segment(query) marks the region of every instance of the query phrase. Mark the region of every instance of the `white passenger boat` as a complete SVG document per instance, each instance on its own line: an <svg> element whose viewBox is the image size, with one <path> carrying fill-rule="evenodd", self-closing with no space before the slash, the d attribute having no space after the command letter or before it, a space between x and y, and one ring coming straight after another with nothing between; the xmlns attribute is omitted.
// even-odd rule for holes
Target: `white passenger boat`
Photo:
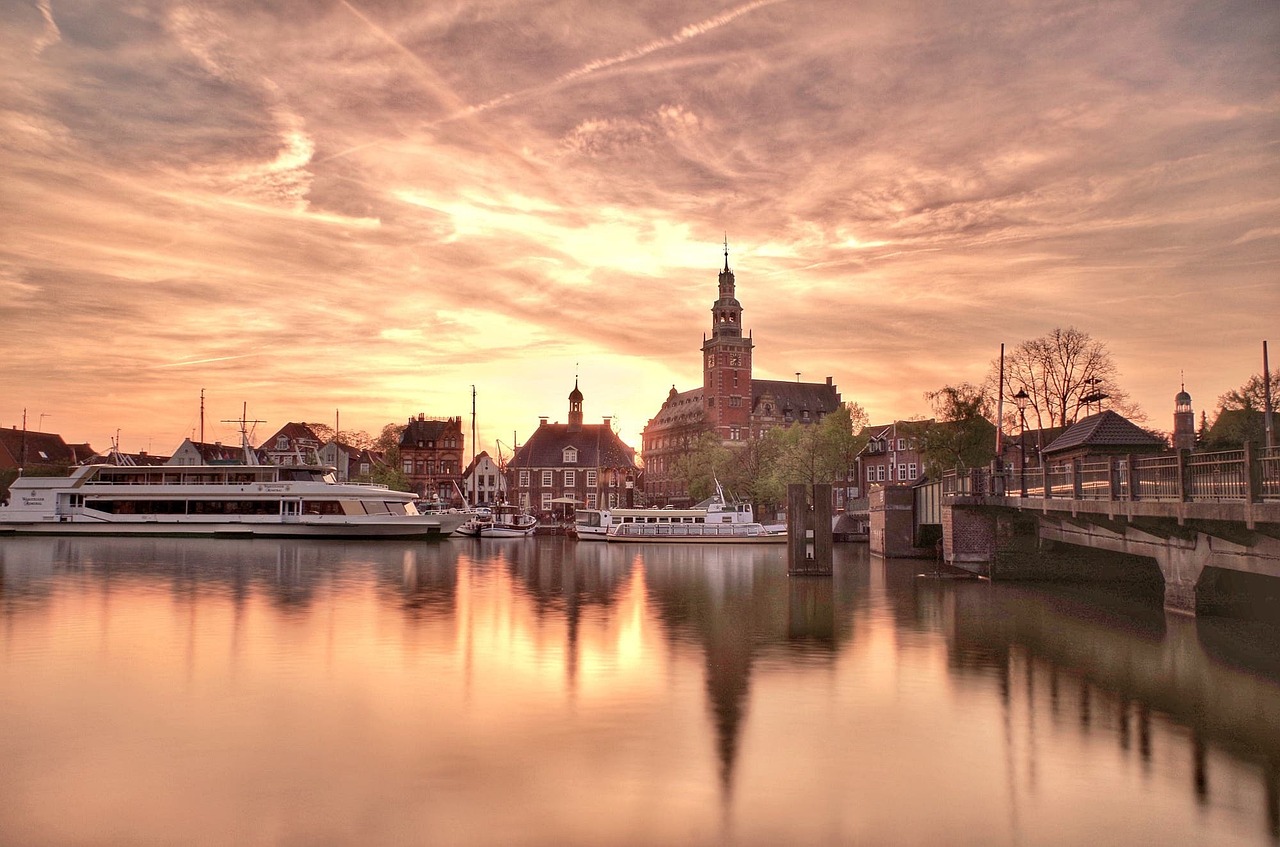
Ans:
<svg viewBox="0 0 1280 847"><path fill-rule="evenodd" d="M492 509L489 515L474 515L454 531L456 535L467 537L488 538L511 538L526 537L533 534L539 524L534 516L523 513L518 507L511 505L498 505Z"/></svg>
<svg viewBox="0 0 1280 847"><path fill-rule="evenodd" d="M7 503L0 507L0 534L148 535L203 535L326 538L441 538L450 535L466 518L466 514L418 513L417 495L376 485L336 483L332 467L249 465L139 466L90 465L77 468L69 477L21 477L11 485Z"/></svg>
<svg viewBox="0 0 1280 847"><path fill-rule="evenodd" d="M729 501L717 484L717 494L694 508L686 509L659 508L643 509L616 508L602 512L596 523L604 528L603 539L614 542L743 543L783 543L787 538L785 527L766 527L755 520L751 503ZM576 525L579 539L597 539L602 536L588 515L585 535L581 521Z"/></svg>
<svg viewBox="0 0 1280 847"><path fill-rule="evenodd" d="M574 517L574 532L579 540L606 540L612 517L610 510L594 509L576 509Z"/></svg>

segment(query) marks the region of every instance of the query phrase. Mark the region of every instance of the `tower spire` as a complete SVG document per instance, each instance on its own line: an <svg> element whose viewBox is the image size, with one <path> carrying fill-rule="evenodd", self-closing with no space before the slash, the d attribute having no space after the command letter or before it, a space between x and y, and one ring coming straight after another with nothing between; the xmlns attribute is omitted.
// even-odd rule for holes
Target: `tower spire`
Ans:
<svg viewBox="0 0 1280 847"><path fill-rule="evenodd" d="M729 270L729 252L727 244L727 230L725 234L724 244L724 248L725 264L724 269L727 273Z"/></svg>

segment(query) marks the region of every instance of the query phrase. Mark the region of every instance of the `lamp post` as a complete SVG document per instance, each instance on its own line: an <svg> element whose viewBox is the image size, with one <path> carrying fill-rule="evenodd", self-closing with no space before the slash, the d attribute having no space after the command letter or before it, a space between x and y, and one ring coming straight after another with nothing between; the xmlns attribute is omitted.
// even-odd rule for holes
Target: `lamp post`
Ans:
<svg viewBox="0 0 1280 847"><path fill-rule="evenodd" d="M1027 498L1027 489L1025 475L1025 410L1030 399L1024 387L1014 395L1013 399L1019 411L1020 419L1020 437L1019 441L1020 463L1020 476L1021 498Z"/></svg>

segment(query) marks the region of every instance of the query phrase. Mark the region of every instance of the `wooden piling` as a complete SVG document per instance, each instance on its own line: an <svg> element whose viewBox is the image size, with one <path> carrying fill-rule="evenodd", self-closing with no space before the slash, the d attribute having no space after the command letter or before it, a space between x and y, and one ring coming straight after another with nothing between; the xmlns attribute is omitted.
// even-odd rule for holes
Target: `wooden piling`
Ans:
<svg viewBox="0 0 1280 847"><path fill-rule="evenodd" d="M814 485L810 491L804 484L788 484L788 533L787 546L789 575L833 575L833 546L831 484ZM809 556L807 534L811 527L813 531L814 554ZM810 492L813 499L811 508L809 498Z"/></svg>

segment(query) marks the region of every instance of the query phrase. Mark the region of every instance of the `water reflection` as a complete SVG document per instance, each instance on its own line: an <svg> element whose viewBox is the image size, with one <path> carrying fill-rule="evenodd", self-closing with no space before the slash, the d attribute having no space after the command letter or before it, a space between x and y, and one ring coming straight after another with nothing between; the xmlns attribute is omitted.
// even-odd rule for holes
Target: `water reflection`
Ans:
<svg viewBox="0 0 1280 847"><path fill-rule="evenodd" d="M1166 617L1157 598L1105 590L918 579L921 564L868 558L865 547L839 545L834 578L788 578L782 549L582 543L550 538L437 544L163 539L8 539L0 544L0 698L8 718L0 728L0 842L186 842L196 820L210 843L403 843L427 839L437 843L884 843L1053 844L1182 840L1264 844L1280 840L1280 680L1275 629L1223 620ZM111 815L118 838L95 828Z"/></svg>

